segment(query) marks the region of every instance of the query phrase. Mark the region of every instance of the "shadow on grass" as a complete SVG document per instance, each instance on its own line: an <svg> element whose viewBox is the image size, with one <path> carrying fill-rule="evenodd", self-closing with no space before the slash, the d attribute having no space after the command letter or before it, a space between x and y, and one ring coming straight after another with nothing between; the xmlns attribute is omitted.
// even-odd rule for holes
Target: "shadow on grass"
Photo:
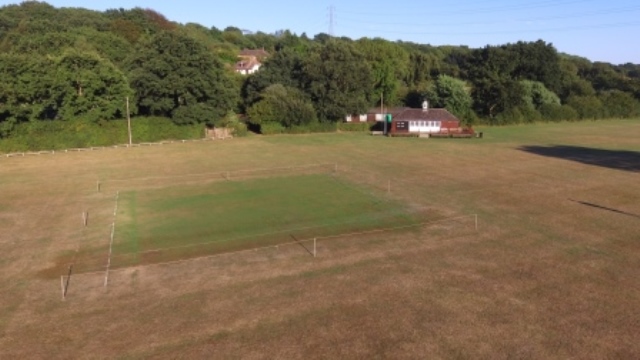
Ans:
<svg viewBox="0 0 640 360"><path fill-rule="evenodd" d="M581 201L570 199L567 200L583 205L602 210L604 210L616 213L633 217L638 218L640 219L640 215L635 214L612 208L607 207L592 203Z"/></svg>
<svg viewBox="0 0 640 360"><path fill-rule="evenodd" d="M538 155L557 158L579 162L585 164L633 172L640 172L640 152L633 151L600 149L575 146L555 145L557 146L535 146L523 146L518 149L523 151Z"/></svg>
<svg viewBox="0 0 640 360"><path fill-rule="evenodd" d="M306 246L295 237L294 235L290 234L290 237L312 256L314 255L313 251Z"/></svg>

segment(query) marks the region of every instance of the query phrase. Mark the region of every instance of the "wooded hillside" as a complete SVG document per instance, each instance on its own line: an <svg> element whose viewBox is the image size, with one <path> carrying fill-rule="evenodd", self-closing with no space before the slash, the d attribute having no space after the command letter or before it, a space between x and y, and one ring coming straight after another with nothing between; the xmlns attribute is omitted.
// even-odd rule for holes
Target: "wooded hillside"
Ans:
<svg viewBox="0 0 640 360"><path fill-rule="evenodd" d="M212 124L233 121L235 113L248 114L255 125L285 128L340 121L346 114L361 113L379 104L382 94L387 105L418 106L426 97L435 107L445 107L469 123L485 122L492 124L640 116L640 64L613 65L559 53L552 45L542 40L473 49L465 47L427 45L365 38L356 40L319 34L312 38L284 30L274 34L258 33L248 35L233 27L222 30L194 24L179 24L150 9L116 9L100 12L76 8L55 8L43 2L30 1L0 8L0 138L7 138L19 133L22 125L43 122L78 122L101 126L126 116L125 98L130 97L132 116L168 119L176 125ZM233 72L238 53L244 48L265 50L271 54L260 71L253 75L243 76Z"/></svg>

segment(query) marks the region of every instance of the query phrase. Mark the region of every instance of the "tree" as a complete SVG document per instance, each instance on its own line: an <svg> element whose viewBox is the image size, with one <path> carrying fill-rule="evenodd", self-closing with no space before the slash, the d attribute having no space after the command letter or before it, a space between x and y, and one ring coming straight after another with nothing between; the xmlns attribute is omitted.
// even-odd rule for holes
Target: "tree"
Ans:
<svg viewBox="0 0 640 360"><path fill-rule="evenodd" d="M55 118L58 106L55 97L51 91L53 84L53 75L55 71L55 64L53 60L45 57L13 54L0 54L0 76L3 80L0 84L0 129L0 136L6 136L18 124L24 122Z"/></svg>
<svg viewBox="0 0 640 360"><path fill-rule="evenodd" d="M602 102L604 110L604 116L614 118L630 118L640 116L640 102L634 98L631 94L623 92L619 90L611 90L602 93L599 97Z"/></svg>
<svg viewBox="0 0 640 360"><path fill-rule="evenodd" d="M406 77L409 71L409 53L401 46L379 38L373 39L362 38L355 43L357 49L363 53L366 61L370 64L374 81L374 92L373 96L378 100L383 94L385 103L390 104L396 104L398 101L398 90L400 87L400 81Z"/></svg>
<svg viewBox="0 0 640 360"><path fill-rule="evenodd" d="M317 118L313 106L306 96L300 90L293 88L284 86L280 84L276 84L268 87L261 94L261 99L249 108L248 113L251 122L257 125L269 123L278 123L285 127L304 125L317 121Z"/></svg>
<svg viewBox="0 0 640 360"><path fill-rule="evenodd" d="M19 123L30 121L47 120L69 120L79 118L89 121L111 120L122 117L125 112L125 97L133 95L125 76L114 64L102 58L96 53L67 50L61 57L45 57L29 55L0 54L0 75L4 80L0 89L0 101L3 105L0 114L0 131L4 137Z"/></svg>
<svg viewBox="0 0 640 360"><path fill-rule="evenodd" d="M470 117L472 110L472 105L473 101L470 92L470 87L462 80L451 77L447 75L440 75L436 81L426 94L428 99L433 106L445 108L455 115L463 119Z"/></svg>
<svg viewBox="0 0 640 360"><path fill-rule="evenodd" d="M110 62L102 58L97 53L83 52L78 52L74 50L69 50L56 61L56 71L51 92L55 98L58 111L56 117L66 120L81 116L91 121L108 120L125 117L125 98L134 95L124 74Z"/></svg>
<svg viewBox="0 0 640 360"><path fill-rule="evenodd" d="M573 121L579 119L579 114L575 109L568 105L545 104L540 107L539 111L542 116L544 120L551 121L562 121L564 120L569 121Z"/></svg>
<svg viewBox="0 0 640 360"><path fill-rule="evenodd" d="M137 103L141 114L170 117L176 124L211 123L221 118L234 108L239 91L225 71L221 62L209 52L205 46L191 38L172 32L160 32L147 41L143 42L128 62L131 84L137 94Z"/></svg>
<svg viewBox="0 0 640 360"><path fill-rule="evenodd" d="M604 114L603 104L599 98L595 96L573 96L568 99L567 104L577 111L580 119L590 119L590 120L602 118Z"/></svg>
<svg viewBox="0 0 640 360"><path fill-rule="evenodd" d="M561 72L560 63L560 59L556 49L550 43L548 44L541 40L534 42L519 42L515 44L511 44L503 45L503 48L515 54L516 61L515 66L510 75L515 79L524 80L531 80L541 82L547 88L553 91L558 91L560 88L560 76Z"/></svg>
<svg viewBox="0 0 640 360"><path fill-rule="evenodd" d="M283 49L266 60L264 64L258 72L248 77L242 87L242 95L245 107L248 108L260 99L262 92L271 85L277 84L281 84L287 87L302 88L304 65L303 56L292 49Z"/></svg>
<svg viewBox="0 0 640 360"><path fill-rule="evenodd" d="M498 78L499 79L488 78L476 82L473 87L472 94L476 110L479 114L487 116L491 118L502 112L508 111L525 105L523 100L524 96L522 87L519 82L514 80Z"/></svg>
<svg viewBox="0 0 640 360"><path fill-rule="evenodd" d="M558 96L553 92L546 88L544 84L538 81L522 80L520 84L522 88L523 102L529 107L533 109L537 109L546 104L551 104L560 105L561 102Z"/></svg>
<svg viewBox="0 0 640 360"><path fill-rule="evenodd" d="M305 90L309 94L321 120L338 121L348 114L362 113L367 110L371 102L371 97L373 90L373 79L370 66L364 59L363 55L351 44L333 39L311 53L304 66L304 82Z"/></svg>

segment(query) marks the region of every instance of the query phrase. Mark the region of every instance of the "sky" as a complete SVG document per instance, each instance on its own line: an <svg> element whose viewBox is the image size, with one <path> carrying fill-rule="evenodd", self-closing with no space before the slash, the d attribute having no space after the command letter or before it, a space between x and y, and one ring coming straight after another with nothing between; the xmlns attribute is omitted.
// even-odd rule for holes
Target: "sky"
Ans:
<svg viewBox="0 0 640 360"><path fill-rule="evenodd" d="M353 38L374 37L433 45L464 45L472 48L524 41L535 41L541 39L552 44L561 52L585 57L592 61L602 61L618 64L630 62L640 64L640 0L474 0L421 1L417 0L253 0L232 1L228 0L182 0L178 1L124 0L48 0L49 4L58 7L80 7L103 11L107 9L140 7L153 9L163 14L170 20L182 23L195 23L220 29L232 26L256 32L272 33L278 30L287 29L299 35L304 33L311 37L321 32ZM0 1L1 5L14 4L20 1Z"/></svg>

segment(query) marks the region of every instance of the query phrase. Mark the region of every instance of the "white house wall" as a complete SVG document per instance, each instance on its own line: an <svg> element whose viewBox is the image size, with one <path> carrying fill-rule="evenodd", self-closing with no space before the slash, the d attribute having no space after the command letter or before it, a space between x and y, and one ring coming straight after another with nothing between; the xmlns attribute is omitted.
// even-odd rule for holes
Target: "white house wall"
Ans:
<svg viewBox="0 0 640 360"><path fill-rule="evenodd" d="M409 132L416 133L435 133L440 132L441 128L441 121L409 121Z"/></svg>

